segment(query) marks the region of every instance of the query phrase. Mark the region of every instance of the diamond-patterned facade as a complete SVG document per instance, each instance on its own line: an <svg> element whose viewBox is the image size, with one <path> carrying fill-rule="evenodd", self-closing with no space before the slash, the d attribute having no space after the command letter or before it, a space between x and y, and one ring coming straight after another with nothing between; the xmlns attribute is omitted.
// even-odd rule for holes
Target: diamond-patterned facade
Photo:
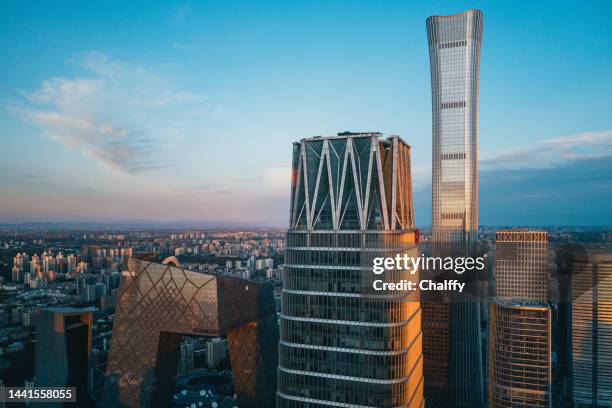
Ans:
<svg viewBox="0 0 612 408"><path fill-rule="evenodd" d="M276 388L276 370L278 358L278 327L272 288L268 285L231 277L218 276L189 271L175 266L155 263L131 258L123 274L119 290L105 385L105 406L168 406L172 391L172 379L176 373L181 335L227 336L235 390L240 407L273 407Z"/></svg>

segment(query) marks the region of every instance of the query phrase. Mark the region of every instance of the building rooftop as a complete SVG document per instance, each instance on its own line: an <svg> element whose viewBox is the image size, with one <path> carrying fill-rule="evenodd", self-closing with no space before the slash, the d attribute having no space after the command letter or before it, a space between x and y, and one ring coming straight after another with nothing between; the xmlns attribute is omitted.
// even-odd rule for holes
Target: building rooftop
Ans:
<svg viewBox="0 0 612 408"><path fill-rule="evenodd" d="M95 312L95 308L91 307L85 308L63 307L51 307L42 309L44 311L53 312L51 313L68 314L78 314L82 313Z"/></svg>
<svg viewBox="0 0 612 408"><path fill-rule="evenodd" d="M383 136L383 134L379 132L354 132L347 131L343 132L339 132L337 135L323 136L319 135L301 139L301 142L306 141L312 141L330 139L341 139L349 137L357 138L358 137L374 137L378 138Z"/></svg>
<svg viewBox="0 0 612 408"><path fill-rule="evenodd" d="M301 139L299 142L293 142L299 144L305 142L311 142L327 140L337 140L351 138L382 138L383 134L379 132L354 132L347 131L343 132L339 132L337 135L323 136L314 136ZM409 147L410 147L399 135L395 135L391 134L387 139L388 140L395 138L399 139L400 142Z"/></svg>
<svg viewBox="0 0 612 408"><path fill-rule="evenodd" d="M535 308L548 308L550 307L546 302L526 300L522 299L510 299L495 297L491 298L490 297L490 301L499 305L506 306L516 307Z"/></svg>

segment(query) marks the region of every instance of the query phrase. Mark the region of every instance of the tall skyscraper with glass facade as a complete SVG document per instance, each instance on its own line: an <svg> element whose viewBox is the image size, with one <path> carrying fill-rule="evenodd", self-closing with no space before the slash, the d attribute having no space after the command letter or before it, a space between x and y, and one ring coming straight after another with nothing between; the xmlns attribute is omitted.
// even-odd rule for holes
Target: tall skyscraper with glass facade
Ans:
<svg viewBox="0 0 612 408"><path fill-rule="evenodd" d="M488 407L495 408L532 407L551 408L552 367L551 354L552 347L551 330L551 309L547 303L541 302L494 298L489 304L488 392Z"/></svg>
<svg viewBox="0 0 612 408"><path fill-rule="evenodd" d="M477 10L469 10L463 13L447 16L431 16L426 21L430 56L432 95L432 250L436 256L466 256L474 253L478 227L477 120L479 64L482 33L482 13ZM480 311L478 301L465 299L454 299L449 303L432 301L423 304L424 314L423 328L424 334L426 397L435 406L478 407L484 405L484 397L480 324Z"/></svg>
<svg viewBox="0 0 612 408"><path fill-rule="evenodd" d="M508 299L519 299L545 302L549 301L548 290L549 281L548 260L548 233L544 231L520 229L513 229L509 230L496 230L496 274L495 278L496 292L496 297Z"/></svg>
<svg viewBox="0 0 612 408"><path fill-rule="evenodd" d="M92 338L93 310L68 307L54 307L39 310L36 322L36 330L37 336L35 357L36 363L36 369L35 386L40 387L76 387L76 398L71 402L76 402L75 406L93 407L94 403L87 392L88 386L88 362L91 354ZM56 407L62 407L67 404L60 402L47 402L45 406Z"/></svg>
<svg viewBox="0 0 612 408"><path fill-rule="evenodd" d="M383 141L379 133L342 133L337 136L304 139L294 144L290 228L288 232L282 295L281 336L279 355L277 406L282 408L347 407L423 407L421 314L418 293L405 291L378 291L373 289L373 281L393 282L418 280L418 273L412 275L406 270L392 270L376 276L372 270L374 256L417 255L416 236L413 225L410 162L410 147L395 135Z"/></svg>
<svg viewBox="0 0 612 408"><path fill-rule="evenodd" d="M571 389L573 406L577 408L596 407L612 407L612 330L612 253L609 246L597 248L589 248L583 253L577 253L571 267L571 304L569 321L571 325Z"/></svg>
<svg viewBox="0 0 612 408"><path fill-rule="evenodd" d="M552 370L552 337L551 328L552 322L548 291L549 276L548 265L548 234L544 231L515 229L513 230L497 230L496 235L496 295L489 304L488 397L488 406L494 408L508 408L523 406L547 408L551 406Z"/></svg>

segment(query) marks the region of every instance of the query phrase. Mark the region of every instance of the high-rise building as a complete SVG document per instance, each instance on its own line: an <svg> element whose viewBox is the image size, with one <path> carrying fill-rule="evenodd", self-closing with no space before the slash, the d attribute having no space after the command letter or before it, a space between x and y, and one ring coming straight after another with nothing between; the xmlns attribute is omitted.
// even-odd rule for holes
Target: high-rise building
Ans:
<svg viewBox="0 0 612 408"><path fill-rule="evenodd" d="M479 65L482 32L482 13L477 10L469 10L463 13L447 16L431 16L426 21L431 69L432 109L432 252L437 256L462 256L473 255L477 238L478 224L477 122ZM423 303L423 329L424 339L426 400L433 406L479 407L484 405L484 394L480 324L480 308L478 302L465 298L446 303L434 300Z"/></svg>
<svg viewBox="0 0 612 408"><path fill-rule="evenodd" d="M274 259L270 258L266 258L264 262L265 262L265 267L268 268L274 268Z"/></svg>
<svg viewBox="0 0 612 408"><path fill-rule="evenodd" d="M548 260L548 233L544 231L539 231L519 229L511 230L497 230L496 235L496 274L495 281L497 298L516 299L548 302L548 287L549 283Z"/></svg>
<svg viewBox="0 0 612 408"><path fill-rule="evenodd" d="M24 252L23 254L19 253L14 257L13 261L12 276L12 280L15 282L23 282L24 273L29 272L30 268L29 262L30 262L29 256Z"/></svg>
<svg viewBox="0 0 612 408"><path fill-rule="evenodd" d="M130 258L119 287L105 382L104 406L163 407L170 406L174 384L170 379L176 376L179 363L182 336L226 336L237 404L242 407L271 407L275 401L278 348L278 323L272 287L265 283L259 283L232 277L193 272L180 267L176 258L172 257L161 264Z"/></svg>
<svg viewBox="0 0 612 408"><path fill-rule="evenodd" d="M592 248L581 254L576 254L571 269L571 304L569 321L571 325L571 373L573 406L577 408L596 407L608 407L612 405L612 329L612 255L609 248L602 250Z"/></svg>
<svg viewBox="0 0 612 408"><path fill-rule="evenodd" d="M277 396L277 407L419 407L423 407L422 351L421 318L418 294L400 291L375 291L372 282L376 279L386 282L417 281L419 276L404 270L388 271L381 275L374 275L372 257L403 255L416 256L416 234L413 227L410 161L410 147L395 135L384 141L379 133L346 133L337 136L308 138L294 144L290 220L286 246L281 311L281 340L279 348L279 386Z"/></svg>
<svg viewBox="0 0 612 408"><path fill-rule="evenodd" d="M194 347L195 343L193 339L189 338L190 339L185 339L181 342L179 363L178 370L179 373L183 373L194 369Z"/></svg>
<svg viewBox="0 0 612 408"><path fill-rule="evenodd" d="M431 68L432 94L432 227L433 241L441 243L469 243L477 240L478 214L477 122L479 65L482 34L482 13L477 10L470 10L464 13L448 16L432 16L427 19L427 28Z"/></svg>
<svg viewBox="0 0 612 408"><path fill-rule="evenodd" d="M207 364L209 368L215 368L226 358L228 350L228 344L226 339L220 338L215 338L207 343Z"/></svg>
<svg viewBox="0 0 612 408"><path fill-rule="evenodd" d="M4 397L0 402L0 408L5 408L5 404ZM4 388L4 384L2 380L0 378L0 389L3 390Z"/></svg>
<svg viewBox="0 0 612 408"><path fill-rule="evenodd" d="M494 298L489 305L488 393L488 407L493 408L534 407L551 408L552 365L551 360L551 309L547 303L532 301L510 300Z"/></svg>
<svg viewBox="0 0 612 408"><path fill-rule="evenodd" d="M76 402L83 407L94 406L93 402L87 392L88 364L92 341L92 311L80 309L59 307L41 310L36 320L36 387L76 387ZM63 403L50 403L49 406L63 406Z"/></svg>
<svg viewBox="0 0 612 408"><path fill-rule="evenodd" d="M21 270L18 266L14 265L12 268L11 274L12 276L12 281L18 283L23 281L23 277L24 275L22 269Z"/></svg>
<svg viewBox="0 0 612 408"><path fill-rule="evenodd" d="M522 229L498 230L496 234L496 295L489 304L488 400L489 408L510 408L518 406L540 407L546 408L551 406L552 368L552 360L551 309L547 302L549 298L548 289L549 276L548 267L548 237L546 232Z"/></svg>

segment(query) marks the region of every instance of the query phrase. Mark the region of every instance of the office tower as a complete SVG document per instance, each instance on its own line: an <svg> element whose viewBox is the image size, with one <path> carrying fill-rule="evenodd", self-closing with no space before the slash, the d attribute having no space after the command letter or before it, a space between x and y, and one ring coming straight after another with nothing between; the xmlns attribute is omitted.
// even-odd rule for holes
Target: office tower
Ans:
<svg viewBox="0 0 612 408"><path fill-rule="evenodd" d="M215 368L226 358L228 347L227 341L222 338L216 338L207 343L207 364L209 368Z"/></svg>
<svg viewBox="0 0 612 408"><path fill-rule="evenodd" d="M551 309L548 303L548 237L546 232L521 229L513 230L497 230L496 235L496 295L489 304L488 404L492 408L509 408L518 406L541 407L551 407L552 370Z"/></svg>
<svg viewBox="0 0 612 408"><path fill-rule="evenodd" d="M76 401L79 406L94 406L92 401L87 392L88 361L91 350L92 338L92 311L65 307L41 309L36 321L36 369L36 387L76 387ZM47 403L51 406L62 406L64 403Z"/></svg>
<svg viewBox="0 0 612 408"><path fill-rule="evenodd" d="M18 266L14 265L12 268L11 274L12 276L12 281L18 283L23 281L23 277L24 275L22 269L21 270Z"/></svg>
<svg viewBox="0 0 612 408"><path fill-rule="evenodd" d="M552 365L551 360L551 309L547 303L534 301L510 300L495 297L489 304L488 396L488 406L492 408L537 407L547 408L551 407Z"/></svg>
<svg viewBox="0 0 612 408"><path fill-rule="evenodd" d="M543 302L548 302L548 287L549 283L548 260L548 233L544 231L539 231L519 229L496 231L496 275L495 279L496 291L496 296L502 298L528 300Z"/></svg>
<svg viewBox="0 0 612 408"><path fill-rule="evenodd" d="M85 302L94 302L96 299L96 284L87 284L83 293L81 297L81 300Z"/></svg>
<svg viewBox="0 0 612 408"><path fill-rule="evenodd" d="M178 371L179 373L183 373L194 369L194 349L195 343L194 339L183 339L180 348L180 355Z"/></svg>
<svg viewBox="0 0 612 408"><path fill-rule="evenodd" d="M413 228L410 158L410 147L395 135L384 141L379 133L344 133L335 136L308 138L294 144L290 218L290 226L287 236L281 310L281 340L279 350L277 408L348 406L371 407L423 407L421 314L417 293L398 291L377 291L373 289L373 281L397 282L401 280L418 281L418 275L405 270L386 271L382 276L373 274L373 257L402 255L417 256L415 232Z"/></svg>
<svg viewBox="0 0 612 408"><path fill-rule="evenodd" d="M23 282L24 273L29 272L29 259L28 255L24 252L23 254L19 253L14 257L13 261L12 276L12 280L15 282Z"/></svg>
<svg viewBox="0 0 612 408"><path fill-rule="evenodd" d="M239 407L269 407L274 406L278 349L278 325L272 286L232 277L211 275L180 268L177 259L172 256L161 264L130 258L119 287L108 361L104 394L105 406L165 407L170 405L174 384L171 380L177 373L182 336L226 336L235 391Z"/></svg>
<svg viewBox="0 0 612 408"><path fill-rule="evenodd" d="M436 256L467 256L474 255L478 229L477 118L479 65L482 32L482 13L477 10L470 10L460 14L429 17L426 22L430 57L432 92L432 253ZM484 403L480 322L480 309L477 301L468 297L472 289L468 288L464 298L445 303L440 299L431 299L423 304L423 323L425 364L426 400L433 406L481 407ZM463 276L466 281L473 277Z"/></svg>
<svg viewBox="0 0 612 408"><path fill-rule="evenodd" d="M25 310L22 316L22 323L24 327L31 326L32 324L32 316L33 312L31 310L27 310L26 312Z"/></svg>
<svg viewBox="0 0 612 408"><path fill-rule="evenodd" d="M601 249L590 248L582 254L576 254L571 271L571 315L569 321L571 325L571 369L573 406L577 408L592 407L607 407L612 406L612 295L612 253L609 248Z"/></svg>
<svg viewBox="0 0 612 408"><path fill-rule="evenodd" d="M274 259L270 258L266 258L264 262L265 262L265 267L268 268L274 268Z"/></svg>

